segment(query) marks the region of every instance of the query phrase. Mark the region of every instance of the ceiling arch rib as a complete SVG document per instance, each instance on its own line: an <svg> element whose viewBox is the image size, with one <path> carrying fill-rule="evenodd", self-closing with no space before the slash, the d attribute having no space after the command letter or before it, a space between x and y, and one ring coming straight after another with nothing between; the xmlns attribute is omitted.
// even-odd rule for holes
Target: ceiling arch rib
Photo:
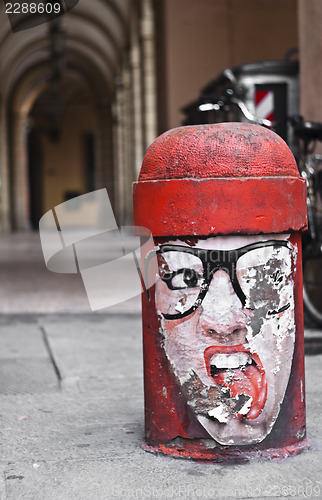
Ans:
<svg viewBox="0 0 322 500"><path fill-rule="evenodd" d="M12 33L9 21L10 20L6 19L5 22L0 23L0 49L1 51L2 44L5 43L8 38L8 37L12 36ZM5 19L4 15L1 19Z"/></svg>
<svg viewBox="0 0 322 500"><path fill-rule="evenodd" d="M103 28L112 40L117 50L121 49L126 39L128 22L130 15L133 0L117 0L116 2L109 0L92 0L89 2L79 2L76 7L59 19L67 23L69 19L75 16L81 17L86 20L90 20ZM3 16L3 21L0 25L0 50L9 37L12 44L13 36L15 41L21 38L26 39L27 34L32 32L36 33L47 31L48 27L48 22L30 29L19 32L13 33L7 16Z"/></svg>
<svg viewBox="0 0 322 500"><path fill-rule="evenodd" d="M6 80L10 80L9 75L12 73L16 72L17 59L21 59L22 54L23 59L28 58L37 50L43 51L48 50L49 44L47 29L43 28L40 30L28 30L14 34L10 37L6 37L2 42L0 49L1 71L0 81ZM49 50L46 55L49 56Z"/></svg>
<svg viewBox="0 0 322 500"><path fill-rule="evenodd" d="M81 61L81 59L92 62L91 67L96 66L97 70L93 73L99 72L105 80L105 85L108 87L109 91L113 91L116 71L116 61L112 59L112 54L109 50L104 51L104 45L96 44L94 38L85 39L82 37L76 38L75 36L67 38L66 45L66 54L67 66L70 59L73 58L75 66L75 53ZM20 78L32 67L41 63L46 64L50 67L49 50L49 42L45 47L43 39L35 39L32 44L31 41L23 47L16 46L13 52L13 61L10 59L6 60L2 66L3 75L3 91L5 96L9 89L13 87ZM109 45L106 42L105 48ZM70 56L73 51L73 57Z"/></svg>
<svg viewBox="0 0 322 500"><path fill-rule="evenodd" d="M99 54L83 43L78 43L74 40L70 40L68 43L68 61L74 61L74 66L78 67L78 60L80 64L84 61L86 61L86 63L91 62L91 68L95 67L96 69L95 74L99 73L104 80L106 86L105 90L111 92L113 91L114 85L114 75L110 69L109 66L104 59L104 54ZM91 73L88 69L86 73Z"/></svg>
<svg viewBox="0 0 322 500"><path fill-rule="evenodd" d="M85 38L84 34L86 34L86 39L89 38L89 33L90 31L94 39L100 40L100 43L105 51L105 45L107 50L111 56L110 58L115 60L117 66L117 62L122 52L123 48L121 48L110 32L106 28L105 24L97 21L91 15L86 19L82 16L76 15L70 18L66 30L67 36L71 38L76 35L80 36Z"/></svg>
<svg viewBox="0 0 322 500"><path fill-rule="evenodd" d="M96 101L104 101L109 102L111 101L112 93L106 81L91 60L80 58L75 50L71 55L69 67L70 69L80 73L86 82L88 86L91 90L94 96Z"/></svg>
<svg viewBox="0 0 322 500"><path fill-rule="evenodd" d="M115 76L120 66L121 53L126 43L126 26L129 16L131 2L124 0L115 2L111 1L93 0L90 5L85 2L81 2L69 13L61 18L63 27L66 32L66 41L67 53L71 47L76 48L81 57L88 59L94 59L95 63L103 73L110 89L114 86ZM5 85L5 93L18 80L29 67L39 63L40 58L46 61L50 56L50 47L48 31L48 25L42 25L36 28L9 35L8 30L2 30L3 37L0 43L0 49L2 58L1 71L4 76L2 86ZM91 49L93 54L89 55Z"/></svg>
<svg viewBox="0 0 322 500"><path fill-rule="evenodd" d="M114 49L110 39L104 36L104 32L96 27L95 24L85 23L79 19L71 19L68 26L68 31L66 43L67 50L65 51L68 57L68 43L76 41L81 45L89 45L94 51L98 52L110 67L113 72L115 72L119 65L117 54ZM86 28L86 39L83 35Z"/></svg>
<svg viewBox="0 0 322 500"><path fill-rule="evenodd" d="M132 10L135 5L138 2L135 0L106 0L105 3L109 3L108 4L110 8L115 10L116 13L119 17L123 25L124 29L124 35L126 35L127 31L128 24L131 16Z"/></svg>
<svg viewBox="0 0 322 500"><path fill-rule="evenodd" d="M48 65L49 71L48 78L50 74L51 63L48 54L49 48L44 47L42 40L36 40L31 44L30 42L24 51L18 47L15 54L14 64L10 64L11 61L6 61L6 65L2 65L4 74L3 85L4 94L8 94L8 89L14 87L19 80L31 68L40 64ZM84 59L87 63L91 61L91 71L96 68L94 72L96 76L98 72L104 80L106 89L112 92L114 85L115 73L113 70L111 62L107 60L107 55L98 47L81 39L67 39L66 48L67 67L71 58L75 67L75 54L79 60Z"/></svg>
<svg viewBox="0 0 322 500"><path fill-rule="evenodd" d="M111 9L109 3L99 0L92 0L89 8L87 2L82 2L77 5L77 8L73 9L66 17L63 17L63 24L67 29L69 21L74 17L81 18L87 23L88 21L96 26L105 33L107 37L109 37L118 55L122 51L126 42L127 33L127 29L126 25L121 17L117 15L117 11Z"/></svg>
<svg viewBox="0 0 322 500"><path fill-rule="evenodd" d="M40 95L45 92L48 87L49 82L44 73L44 68L41 64L39 67L33 69L25 78L22 84L19 85L14 95L14 101L12 109L24 116L28 115L34 104ZM85 87L89 88L86 81L79 72L75 72L69 71L61 84L65 85L63 91L65 100L70 98L70 94L75 91L75 88ZM66 88L65 81L73 82L75 84L67 93Z"/></svg>
<svg viewBox="0 0 322 500"><path fill-rule="evenodd" d="M10 108L14 111L27 115L38 97L47 87L51 70L49 64L39 63L24 73L24 78L17 83L16 87L12 89L11 102ZM84 58L80 59L79 54L73 50L67 77L72 73L84 82L84 85L88 87L98 103L105 102L109 102L109 95L108 97L106 82L101 73L91 60Z"/></svg>
<svg viewBox="0 0 322 500"><path fill-rule="evenodd" d="M47 73L49 76L49 68L42 64L38 64L29 69L29 71L25 73L23 80L18 83L12 90L11 97L11 108L14 112L18 112L24 115L28 114L34 102L47 85L48 80L47 77Z"/></svg>
<svg viewBox="0 0 322 500"><path fill-rule="evenodd" d="M4 98L6 98L12 90L17 84L32 68L37 66L40 64L46 64L49 68L50 62L48 58L48 51L39 43L35 43L34 46L36 50L32 58L23 52L17 54L17 56L13 64L8 63L8 67L3 69L4 73L2 85Z"/></svg>
<svg viewBox="0 0 322 500"><path fill-rule="evenodd" d="M99 101L110 102L114 85L114 81L113 74L108 73L108 66L104 64L101 58L98 64L93 55L93 51L85 50L80 44L75 43L70 45L68 53L68 71L73 71L81 76ZM41 57L41 52L37 51L37 62L34 58L32 66L25 60L23 68L23 55L20 65L18 60L18 67L23 71L24 78L15 78L15 85L11 88L14 99L14 109L19 110L24 104L26 96L30 93L34 93L36 88L44 88L48 83L52 69L50 62L46 57Z"/></svg>

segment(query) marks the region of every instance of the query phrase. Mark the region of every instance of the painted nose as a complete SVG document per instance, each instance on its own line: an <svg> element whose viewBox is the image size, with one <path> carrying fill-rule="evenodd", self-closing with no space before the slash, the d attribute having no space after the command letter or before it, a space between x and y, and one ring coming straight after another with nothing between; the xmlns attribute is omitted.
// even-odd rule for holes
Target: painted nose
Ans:
<svg viewBox="0 0 322 500"><path fill-rule="evenodd" d="M230 334L234 332L239 332L245 328L250 319L249 314L244 310L241 302L234 290L229 275L223 270L218 270L213 276L207 293L202 303L202 311L200 317L200 322L202 329L208 333L226 334Z"/></svg>

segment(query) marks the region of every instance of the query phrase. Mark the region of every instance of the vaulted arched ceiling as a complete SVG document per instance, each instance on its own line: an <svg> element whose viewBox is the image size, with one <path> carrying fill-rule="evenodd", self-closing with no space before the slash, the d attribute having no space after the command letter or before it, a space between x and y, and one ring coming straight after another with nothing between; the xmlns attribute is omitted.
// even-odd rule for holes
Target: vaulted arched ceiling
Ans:
<svg viewBox="0 0 322 500"><path fill-rule="evenodd" d="M115 84L115 79L121 67L123 52L128 43L130 19L136 6L136 0L80 0L75 8L59 18L61 27L65 33L65 72L79 73L79 78L87 83L93 94L99 100L109 101L112 97ZM17 110L25 107L29 108L46 85L52 71L51 60L51 41L49 35L49 23L12 34L8 19L2 9L0 28L0 91L4 102L8 102L13 97L13 107Z"/></svg>

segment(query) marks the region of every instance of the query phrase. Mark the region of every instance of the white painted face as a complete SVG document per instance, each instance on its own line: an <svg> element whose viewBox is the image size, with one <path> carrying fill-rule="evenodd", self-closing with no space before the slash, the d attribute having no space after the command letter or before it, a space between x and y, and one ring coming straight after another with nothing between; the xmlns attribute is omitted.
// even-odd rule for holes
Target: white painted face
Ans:
<svg viewBox="0 0 322 500"><path fill-rule="evenodd" d="M156 284L156 306L161 318L165 353L179 381L188 404L193 410L198 420L214 440L223 445L251 444L262 441L270 432L277 418L289 379L293 355L295 331L292 262L296 261L297 249L289 243L287 234L266 236L246 236L212 237L196 241L194 247L183 241L172 241L160 246L159 259L159 278Z"/></svg>

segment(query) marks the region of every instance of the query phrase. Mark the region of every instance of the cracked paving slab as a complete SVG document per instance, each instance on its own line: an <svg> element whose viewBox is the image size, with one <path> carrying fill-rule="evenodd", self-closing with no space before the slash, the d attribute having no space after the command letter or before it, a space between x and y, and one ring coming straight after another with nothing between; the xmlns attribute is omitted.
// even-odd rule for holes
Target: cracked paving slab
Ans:
<svg viewBox="0 0 322 500"><path fill-rule="evenodd" d="M44 329L53 356L61 373L62 380L77 380L74 384L62 384L59 391L0 395L0 431L1 451L0 500L61 500L145 498L177 499L254 498L321 498L322 457L321 444L322 429L320 393L322 355L306 356L308 434L312 444L310 450L295 457L279 461L253 461L240 465L226 465L195 462L147 453L141 447L144 431L144 408L142 374L141 319L137 314L132 316L102 315L99 319L84 315L80 317L37 316L30 323L15 321L14 326L20 333L20 345L16 356L32 356L42 337L31 331ZM36 350L38 356L48 355L46 344ZM9 350L11 340L7 338L6 345ZM25 344L28 333L30 345Z"/></svg>

